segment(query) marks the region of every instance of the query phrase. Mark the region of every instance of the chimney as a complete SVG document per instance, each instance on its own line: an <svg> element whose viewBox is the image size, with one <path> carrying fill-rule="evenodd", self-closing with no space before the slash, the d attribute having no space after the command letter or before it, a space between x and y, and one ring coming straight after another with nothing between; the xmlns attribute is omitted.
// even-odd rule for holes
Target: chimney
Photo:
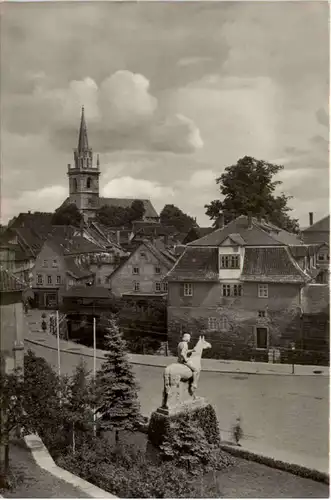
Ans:
<svg viewBox="0 0 331 500"><path fill-rule="evenodd" d="M248 212L247 220L248 224L248 229L252 229L253 225L252 224L252 212Z"/></svg>
<svg viewBox="0 0 331 500"><path fill-rule="evenodd" d="M224 214L222 213L221 212L216 220L216 224L215 225L216 229L223 229L224 225Z"/></svg>
<svg viewBox="0 0 331 500"><path fill-rule="evenodd" d="M312 226L314 222L313 223L314 216L313 212L309 212L309 225Z"/></svg>

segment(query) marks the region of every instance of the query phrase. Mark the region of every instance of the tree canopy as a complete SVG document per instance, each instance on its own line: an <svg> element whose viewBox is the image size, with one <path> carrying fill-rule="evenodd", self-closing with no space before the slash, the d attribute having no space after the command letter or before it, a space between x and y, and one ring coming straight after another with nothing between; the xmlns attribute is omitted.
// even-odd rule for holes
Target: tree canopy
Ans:
<svg viewBox="0 0 331 500"><path fill-rule="evenodd" d="M292 210L288 205L288 201L293 198L282 193L278 195L275 193L277 186L281 186L282 182L273 180L274 176L283 170L283 166L270 163L250 157L244 156L234 165L226 167L224 173L215 180L218 185L224 200L217 199L212 201L209 205L205 205L207 215L214 221L219 217L220 213L224 214L225 223L241 215L247 215L251 213L252 216L263 218L281 228L291 232L298 232L299 228L298 220L290 217L288 213Z"/></svg>
<svg viewBox="0 0 331 500"><path fill-rule="evenodd" d="M130 226L134 220L142 220L144 215L145 211L144 203L140 200L134 200L130 207L125 208L120 206L110 205L112 206L105 205L99 208L96 213L96 220L100 223L111 227L115 227Z"/></svg>
<svg viewBox="0 0 331 500"><path fill-rule="evenodd" d="M169 226L173 226L180 232L187 233L193 226L197 226L194 218L184 213L181 209L176 206L172 204L165 205L160 214L160 221L162 225Z"/></svg>
<svg viewBox="0 0 331 500"><path fill-rule="evenodd" d="M80 227L83 220L83 217L74 203L58 208L55 212L52 219L52 225L70 225Z"/></svg>

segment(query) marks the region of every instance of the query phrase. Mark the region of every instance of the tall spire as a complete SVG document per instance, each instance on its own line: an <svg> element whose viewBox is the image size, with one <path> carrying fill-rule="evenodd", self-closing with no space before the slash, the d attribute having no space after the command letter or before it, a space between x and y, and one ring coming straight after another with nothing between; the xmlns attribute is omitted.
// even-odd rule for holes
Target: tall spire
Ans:
<svg viewBox="0 0 331 500"><path fill-rule="evenodd" d="M78 148L78 152L80 153L89 149L88 146L87 126L86 125L84 111L84 105L82 108L81 119L79 135Z"/></svg>

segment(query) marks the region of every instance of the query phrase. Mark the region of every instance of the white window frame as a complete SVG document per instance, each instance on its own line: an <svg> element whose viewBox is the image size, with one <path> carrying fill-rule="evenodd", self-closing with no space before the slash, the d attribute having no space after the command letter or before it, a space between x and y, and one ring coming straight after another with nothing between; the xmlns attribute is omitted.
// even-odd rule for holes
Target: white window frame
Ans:
<svg viewBox="0 0 331 500"><path fill-rule="evenodd" d="M261 350L264 351L269 349L269 328L264 326L256 326L255 329L255 345L257 350ZM257 339L258 341L257 334L257 330L262 328L266 330L267 332L267 343L266 347L258 347L258 344Z"/></svg>
<svg viewBox="0 0 331 500"><path fill-rule="evenodd" d="M52 285L53 283L52 277L51 275L47 275L47 283L48 285Z"/></svg>
<svg viewBox="0 0 331 500"><path fill-rule="evenodd" d="M52 266L54 268L58 267L58 264L57 259L53 259Z"/></svg>
<svg viewBox="0 0 331 500"><path fill-rule="evenodd" d="M209 317L208 320L208 330L211 331L217 331L218 329L218 319L215 317Z"/></svg>
<svg viewBox="0 0 331 500"><path fill-rule="evenodd" d="M164 292L168 292L168 282L162 282L162 287Z"/></svg>
<svg viewBox="0 0 331 500"><path fill-rule="evenodd" d="M155 274L159 274L157 275L161 274L161 267L159 266L155 266Z"/></svg>
<svg viewBox="0 0 331 500"><path fill-rule="evenodd" d="M220 257L220 269L240 269L240 255L238 254L221 254Z"/></svg>
<svg viewBox="0 0 331 500"><path fill-rule="evenodd" d="M140 290L140 282L135 281L133 284L134 290L135 292L139 292Z"/></svg>
<svg viewBox="0 0 331 500"><path fill-rule="evenodd" d="M61 284L61 276L59 275L57 275L56 280L56 284Z"/></svg>
<svg viewBox="0 0 331 500"><path fill-rule="evenodd" d="M183 292L184 296L187 297L192 297L193 295L193 284L191 283L184 283Z"/></svg>
<svg viewBox="0 0 331 500"><path fill-rule="evenodd" d="M43 285L43 275L41 274L37 274L37 285Z"/></svg>
<svg viewBox="0 0 331 500"><path fill-rule="evenodd" d="M243 286L240 284L235 284L231 286L231 290L232 294L231 295L235 297L241 297L243 293ZM235 290L237 290L236 294L235 291Z"/></svg>
<svg viewBox="0 0 331 500"><path fill-rule="evenodd" d="M225 297L230 297L231 295L231 285L229 284L223 283L222 286L222 290L221 288L222 294L222 296ZM225 292L226 289L226 294Z"/></svg>
<svg viewBox="0 0 331 500"><path fill-rule="evenodd" d="M155 288L156 292L160 292L162 291L161 286L161 282L155 282Z"/></svg>
<svg viewBox="0 0 331 500"><path fill-rule="evenodd" d="M44 259L43 262L43 267L46 268L48 267L48 260Z"/></svg>
<svg viewBox="0 0 331 500"><path fill-rule="evenodd" d="M138 266L134 266L132 269L133 276L134 275L140 275L140 268Z"/></svg>
<svg viewBox="0 0 331 500"><path fill-rule="evenodd" d="M258 313L258 318L262 319L267 317L267 312L264 310L259 310Z"/></svg>
<svg viewBox="0 0 331 500"><path fill-rule="evenodd" d="M268 284L258 284L258 298L268 298L269 295Z"/></svg>

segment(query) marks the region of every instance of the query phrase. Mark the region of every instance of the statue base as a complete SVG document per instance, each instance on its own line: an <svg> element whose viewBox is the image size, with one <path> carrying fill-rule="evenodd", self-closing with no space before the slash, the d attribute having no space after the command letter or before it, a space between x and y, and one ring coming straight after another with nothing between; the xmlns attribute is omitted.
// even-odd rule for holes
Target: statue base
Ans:
<svg viewBox="0 0 331 500"><path fill-rule="evenodd" d="M192 401L179 403L178 405L168 408L159 408L151 414L148 430L148 437L150 442L154 447L159 448L172 431L172 424L179 420L185 415L189 415L196 424L204 431L207 441L211 444L215 445L220 443L220 434L218 422L215 410L212 405L206 402L204 398L197 398Z"/></svg>

